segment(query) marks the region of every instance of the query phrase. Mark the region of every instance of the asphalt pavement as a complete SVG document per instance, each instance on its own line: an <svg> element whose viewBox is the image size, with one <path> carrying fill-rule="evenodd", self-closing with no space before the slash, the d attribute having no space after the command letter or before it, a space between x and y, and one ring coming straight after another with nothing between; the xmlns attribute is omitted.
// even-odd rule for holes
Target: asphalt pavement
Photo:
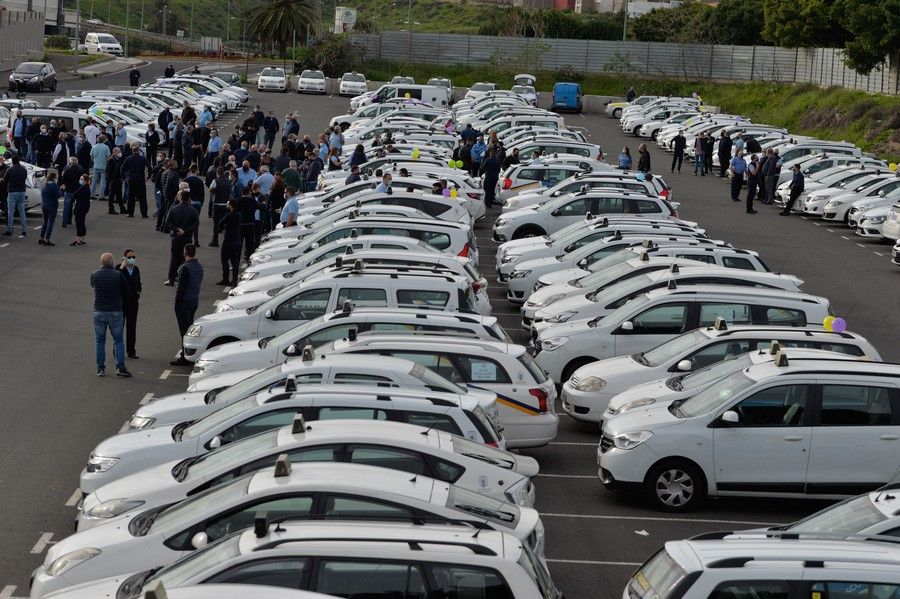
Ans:
<svg viewBox="0 0 900 599"><path fill-rule="evenodd" d="M153 230L154 220L106 215L106 203L95 203L87 217L87 246L69 247L74 229L62 229L58 218L53 249L37 245L38 215L30 214L28 239L2 238L0 245L0 318L3 328L0 357L4 366L0 395L4 416L0 421L0 477L3 545L0 549L0 599L27 596L28 575L41 561L48 545L72 532L78 475L94 445L118 430L140 401L184 390L189 370L168 366L179 346L171 288L162 286L168 263L168 237ZM666 541L704 532L790 522L827 504L803 500L722 499L710 501L693 513L674 516L652 510L638 497L605 491L596 479L597 430L562 415L559 438L545 448L523 451L540 461L537 504L547 527L547 557L555 580L568 599L618 598L630 573ZM668 173L669 155L650 145L654 168L671 184L683 218L697 221L715 238L728 240L738 247L758 250L772 269L801 276L806 291L830 297L836 313L873 342L886 359L900 359L900 343L894 333L900 323L896 285L899 269L890 263L890 246L856 238L852 231L797 217L778 217L774 208L760 205L758 215L745 215L743 204L731 203L726 181ZM133 379L95 378L89 278L104 250L120 256L125 247L135 249L144 285L138 324L138 360L128 361ZM252 102L281 115L298 111L303 132L321 131L331 116L348 110L347 98L253 93ZM639 140L621 133L615 121L603 115L567 116L568 123L589 129L593 140L614 156L623 144L635 150ZM213 302L223 297L221 288L212 285L218 278L218 252L204 246L212 229L203 211L198 258L207 270L199 313L211 311ZM495 314L520 343L526 340L517 309L506 302L501 288L490 288ZM476 226L483 273L494 275L491 214ZM96 79L65 81L65 91L127 85L127 72ZM168 62L143 66L144 80L160 75ZM227 131L241 115L224 115L220 127ZM175 62L176 69L194 66Z"/></svg>

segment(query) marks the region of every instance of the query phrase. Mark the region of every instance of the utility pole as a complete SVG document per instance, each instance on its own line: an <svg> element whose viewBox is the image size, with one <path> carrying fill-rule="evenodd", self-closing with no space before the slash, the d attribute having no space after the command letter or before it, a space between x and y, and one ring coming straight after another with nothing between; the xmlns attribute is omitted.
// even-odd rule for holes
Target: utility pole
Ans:
<svg viewBox="0 0 900 599"><path fill-rule="evenodd" d="M144 32L144 24L145 4L145 0L141 0L141 7L140 26L140 30Z"/></svg>
<svg viewBox="0 0 900 599"><path fill-rule="evenodd" d="M80 60L80 54L78 48L80 41L80 0L76 0L76 12L75 35L75 63L73 71L76 76L78 73L78 68Z"/></svg>
<svg viewBox="0 0 900 599"><path fill-rule="evenodd" d="M628 0L624 0L623 7L623 28L622 41L625 42L627 37L628 10Z"/></svg>
<svg viewBox="0 0 900 599"><path fill-rule="evenodd" d="M129 27L130 5L130 0L126 0L126 5L125 26L126 32L125 41L125 45L124 54L127 58L129 54L129 34L130 32Z"/></svg>
<svg viewBox="0 0 900 599"><path fill-rule="evenodd" d="M246 28L247 20L244 16L242 23L242 36L243 40L242 44L244 48L245 54L245 81L248 77L249 67L249 49L247 45L246 36Z"/></svg>
<svg viewBox="0 0 900 599"><path fill-rule="evenodd" d="M63 4L62 0L57 0L57 14L56 18L57 24L57 33L61 34L65 33L65 20Z"/></svg>
<svg viewBox="0 0 900 599"><path fill-rule="evenodd" d="M166 36L167 30L166 25L167 9L167 5L163 5L162 10L162 34Z"/></svg>
<svg viewBox="0 0 900 599"><path fill-rule="evenodd" d="M408 60L412 62L412 31L411 8L411 4L412 0L408 0L408 17L407 21L408 41Z"/></svg>
<svg viewBox="0 0 900 599"><path fill-rule="evenodd" d="M91 0L90 9L90 14L89 19L92 20L93 20L94 8L94 0ZM29 4L30 2L32 0L29 0Z"/></svg>
<svg viewBox="0 0 900 599"><path fill-rule="evenodd" d="M189 34L188 39L193 41L193 31L194 9L195 1L191 0L190 21L189 30Z"/></svg>
<svg viewBox="0 0 900 599"><path fill-rule="evenodd" d="M231 18L230 13L230 8L231 0L226 0L227 11L226 16L226 46L230 40L230 22Z"/></svg>

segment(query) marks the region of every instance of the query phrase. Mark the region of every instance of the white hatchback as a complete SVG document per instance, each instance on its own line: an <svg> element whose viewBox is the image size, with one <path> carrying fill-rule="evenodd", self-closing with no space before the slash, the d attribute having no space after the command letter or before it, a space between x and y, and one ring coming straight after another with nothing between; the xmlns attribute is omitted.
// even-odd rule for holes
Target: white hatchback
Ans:
<svg viewBox="0 0 900 599"><path fill-rule="evenodd" d="M346 72L341 78L339 85L339 96L358 96L368 91L368 82L365 75L355 72Z"/></svg>
<svg viewBox="0 0 900 599"><path fill-rule="evenodd" d="M319 70L305 69L300 75L297 82L297 93L313 93L326 94L326 84L327 80L325 74Z"/></svg>
<svg viewBox="0 0 900 599"><path fill-rule="evenodd" d="M279 91L283 92L287 91L288 85L288 78L283 68L276 67L267 67L261 71L258 78L257 85L258 92L269 90Z"/></svg>

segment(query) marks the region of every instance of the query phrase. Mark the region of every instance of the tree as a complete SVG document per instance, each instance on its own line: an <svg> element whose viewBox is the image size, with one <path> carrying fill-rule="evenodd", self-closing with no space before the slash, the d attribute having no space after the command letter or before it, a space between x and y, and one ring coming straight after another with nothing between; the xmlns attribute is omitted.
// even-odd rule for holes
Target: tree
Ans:
<svg viewBox="0 0 900 599"><path fill-rule="evenodd" d="M862 74L867 74L884 63L887 56L894 54L900 50L900 0L838 0L833 12L850 34L845 44L845 63L852 69Z"/></svg>
<svg viewBox="0 0 900 599"><path fill-rule="evenodd" d="M764 8L764 0L721 0L711 15L711 23L715 39L717 44L757 45L763 42Z"/></svg>
<svg viewBox="0 0 900 599"><path fill-rule="evenodd" d="M717 43L712 20L715 8L707 4L694 1L688 1L675 8L654 9L649 12L634 19L631 24L633 34L636 40L686 44L700 44Z"/></svg>
<svg viewBox="0 0 900 599"><path fill-rule="evenodd" d="M273 44L277 45L282 52L292 43L295 33L298 39L305 39L308 31L316 31L318 26L316 19L316 0L270 0L261 6L255 8L247 14L247 32L248 38L257 38L263 47Z"/></svg>
<svg viewBox="0 0 900 599"><path fill-rule="evenodd" d="M764 11L764 37L779 46L790 47L842 47L847 37L847 33L833 14L836 0L765 0Z"/></svg>

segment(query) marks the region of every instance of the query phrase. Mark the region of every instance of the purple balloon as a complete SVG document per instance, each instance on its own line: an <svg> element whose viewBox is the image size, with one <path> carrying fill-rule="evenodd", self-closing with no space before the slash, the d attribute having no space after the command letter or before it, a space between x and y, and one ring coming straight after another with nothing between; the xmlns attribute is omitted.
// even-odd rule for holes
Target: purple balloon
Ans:
<svg viewBox="0 0 900 599"><path fill-rule="evenodd" d="M445 197L449 197L451 193L449 188L444 188L442 191L442 195Z"/></svg>
<svg viewBox="0 0 900 599"><path fill-rule="evenodd" d="M847 327L846 321L842 318L836 318L832 323L832 330L839 333L845 331Z"/></svg>

